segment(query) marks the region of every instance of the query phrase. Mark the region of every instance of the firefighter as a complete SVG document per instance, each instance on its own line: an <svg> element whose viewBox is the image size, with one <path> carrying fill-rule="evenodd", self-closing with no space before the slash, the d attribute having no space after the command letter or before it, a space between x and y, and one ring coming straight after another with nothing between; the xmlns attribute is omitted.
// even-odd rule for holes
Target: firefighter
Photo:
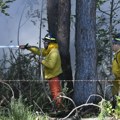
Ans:
<svg viewBox="0 0 120 120"><path fill-rule="evenodd" d="M113 87L112 91L113 95L120 95L120 33L116 35L112 38L114 38L112 42L112 48L114 52L115 52L114 57L112 64L112 71L114 75L115 79L113 82Z"/></svg>
<svg viewBox="0 0 120 120"><path fill-rule="evenodd" d="M40 60L39 62L44 66L44 78L49 81L48 82L50 89L52 97L56 104L57 108L59 108L61 104L61 98L59 97L61 90L61 86L59 76L62 72L61 64L61 60L58 48L58 46L56 38L52 37L48 34L43 38L43 40L44 48L42 48L40 49L35 46L31 46L27 44L25 45L20 45L20 49L26 49L30 51L35 54L40 56L41 54L44 58L45 56L44 60ZM58 97L60 98L57 98Z"/></svg>

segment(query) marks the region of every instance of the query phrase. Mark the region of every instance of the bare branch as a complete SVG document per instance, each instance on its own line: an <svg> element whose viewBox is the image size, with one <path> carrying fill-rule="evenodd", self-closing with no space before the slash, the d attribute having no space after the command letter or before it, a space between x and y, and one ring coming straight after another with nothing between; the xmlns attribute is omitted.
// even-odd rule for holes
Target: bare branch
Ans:
<svg viewBox="0 0 120 120"><path fill-rule="evenodd" d="M59 120L65 120L77 109L81 108L82 107L89 106L93 106L97 107L101 109L102 108L98 105L91 103L87 104L89 103L85 104L83 104L75 108L65 117Z"/></svg>
<svg viewBox="0 0 120 120"><path fill-rule="evenodd" d="M103 13L109 16L110 14L100 9L100 7L98 7L98 10Z"/></svg>
<svg viewBox="0 0 120 120"><path fill-rule="evenodd" d="M45 115L45 113L43 111L35 101L33 101L35 105L39 108L42 114Z"/></svg>
<svg viewBox="0 0 120 120"><path fill-rule="evenodd" d="M0 80L0 83L4 84L8 86L12 93L12 98L14 98L14 92L10 85Z"/></svg>

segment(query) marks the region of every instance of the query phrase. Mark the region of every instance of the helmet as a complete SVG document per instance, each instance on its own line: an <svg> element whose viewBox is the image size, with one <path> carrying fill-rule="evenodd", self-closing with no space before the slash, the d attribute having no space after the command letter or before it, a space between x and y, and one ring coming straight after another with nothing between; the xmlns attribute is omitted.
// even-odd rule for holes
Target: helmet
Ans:
<svg viewBox="0 0 120 120"><path fill-rule="evenodd" d="M51 35L52 34L48 34L44 36L46 37L43 38L44 41L55 42L56 42L56 38Z"/></svg>
<svg viewBox="0 0 120 120"><path fill-rule="evenodd" d="M117 34L113 36L114 39L112 41L113 44L120 44L120 33Z"/></svg>
<svg viewBox="0 0 120 120"><path fill-rule="evenodd" d="M114 38L116 41L120 41L120 33L119 33L115 35Z"/></svg>

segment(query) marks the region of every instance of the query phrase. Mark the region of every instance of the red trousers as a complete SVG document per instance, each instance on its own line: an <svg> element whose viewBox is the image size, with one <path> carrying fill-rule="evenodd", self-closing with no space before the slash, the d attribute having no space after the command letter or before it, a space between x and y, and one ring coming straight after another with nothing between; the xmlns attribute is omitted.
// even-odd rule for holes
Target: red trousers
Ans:
<svg viewBox="0 0 120 120"><path fill-rule="evenodd" d="M52 99L55 100L56 106L59 107L61 103L61 98L56 98L59 97L61 90L61 86L60 81L58 77L55 77L48 80L48 81L51 93Z"/></svg>

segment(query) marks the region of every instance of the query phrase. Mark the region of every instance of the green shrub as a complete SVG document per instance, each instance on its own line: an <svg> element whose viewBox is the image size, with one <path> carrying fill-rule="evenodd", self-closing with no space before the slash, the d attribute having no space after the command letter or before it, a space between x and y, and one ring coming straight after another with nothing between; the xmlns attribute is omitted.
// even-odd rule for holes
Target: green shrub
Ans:
<svg viewBox="0 0 120 120"><path fill-rule="evenodd" d="M21 97L17 100L16 100L12 98L10 103L10 107L8 111L7 112L7 116L4 111L4 110L1 111L0 120L35 120L37 117L41 120L47 120L47 116L42 116L44 117L36 115L34 112L32 112L30 108L32 107L27 107L23 104L22 99L22 97Z"/></svg>

